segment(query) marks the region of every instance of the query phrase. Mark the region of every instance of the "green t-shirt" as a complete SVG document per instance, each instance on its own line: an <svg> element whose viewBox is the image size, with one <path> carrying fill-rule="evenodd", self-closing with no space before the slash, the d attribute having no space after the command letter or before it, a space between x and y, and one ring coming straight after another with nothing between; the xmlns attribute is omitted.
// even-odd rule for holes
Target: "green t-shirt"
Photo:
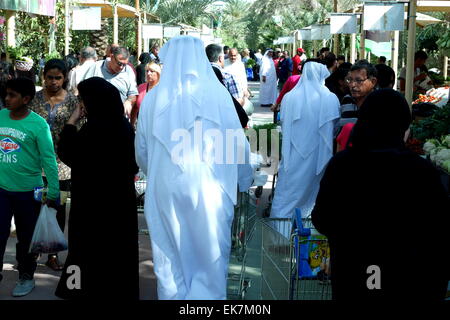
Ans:
<svg viewBox="0 0 450 320"><path fill-rule="evenodd" d="M29 115L25 118L20 120L14 120L10 118L10 112L7 108L0 111L0 188L12 192L23 192L32 191L36 187L43 186L42 173L43 168L48 181L48 198L54 200L58 199L59 191L58 171L55 153L50 130L46 121L39 115L31 111Z"/></svg>

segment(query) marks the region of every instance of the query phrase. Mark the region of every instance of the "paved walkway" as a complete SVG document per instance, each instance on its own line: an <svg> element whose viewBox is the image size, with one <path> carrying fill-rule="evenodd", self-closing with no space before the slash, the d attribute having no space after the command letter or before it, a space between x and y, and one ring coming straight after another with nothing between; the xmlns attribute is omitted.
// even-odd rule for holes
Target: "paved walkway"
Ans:
<svg viewBox="0 0 450 320"><path fill-rule="evenodd" d="M15 248L17 240L15 237L10 237L8 241L4 258L3 279L0 283L0 300L60 300L54 294L61 272L56 272L44 265L48 255L43 255L38 262L38 267L35 274L36 287L29 295L19 298L12 297L11 293L14 287L18 277L18 271L12 268L16 262L15 257ZM151 251L150 240L148 235L140 233L139 238L139 259L140 281L140 298L143 300L154 300L157 298L156 287L156 277L153 271L153 265ZM147 228L144 215L139 213L138 220L139 230ZM120 259L120 252L118 252L115 266L120 274L120 265L127 262ZM59 255L61 262L65 261L67 254L67 250ZM69 216L67 211L66 217ZM67 222L66 224L66 232L67 230Z"/></svg>

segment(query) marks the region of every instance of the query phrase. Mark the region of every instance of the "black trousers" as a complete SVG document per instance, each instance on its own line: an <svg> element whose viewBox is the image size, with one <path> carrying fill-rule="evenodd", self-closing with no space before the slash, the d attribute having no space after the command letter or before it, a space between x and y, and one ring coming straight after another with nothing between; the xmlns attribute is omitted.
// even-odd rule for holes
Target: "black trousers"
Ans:
<svg viewBox="0 0 450 320"><path fill-rule="evenodd" d="M26 273L33 278L37 265L36 259L37 255L29 252L31 240L33 235L36 223L40 214L41 203L34 199L34 192L10 192L0 188L0 272L3 268L3 259L8 239L10 234L11 220L14 215L17 236L16 253L16 258L18 265L19 277Z"/></svg>

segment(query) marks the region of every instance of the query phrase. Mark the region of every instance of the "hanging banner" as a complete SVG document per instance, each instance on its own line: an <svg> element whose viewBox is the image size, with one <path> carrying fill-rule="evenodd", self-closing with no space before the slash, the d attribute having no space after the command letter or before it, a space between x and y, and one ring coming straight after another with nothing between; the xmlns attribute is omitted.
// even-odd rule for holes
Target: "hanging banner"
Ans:
<svg viewBox="0 0 450 320"><path fill-rule="evenodd" d="M164 32L163 30L164 36L164 38L171 38L177 36L181 34L181 27L177 26L166 26L168 27L164 27Z"/></svg>
<svg viewBox="0 0 450 320"><path fill-rule="evenodd" d="M311 27L306 27L308 28L305 28L298 30L297 36L297 40L307 40L307 41L311 40Z"/></svg>
<svg viewBox="0 0 450 320"><path fill-rule="evenodd" d="M56 6L56 0L0 0L0 9L16 11L21 11L33 14L51 16L55 16Z"/></svg>
<svg viewBox="0 0 450 320"><path fill-rule="evenodd" d="M344 13L330 13L330 34L353 34L358 32L357 27L357 15L352 13L348 14Z"/></svg>
<svg viewBox="0 0 450 320"><path fill-rule="evenodd" d="M327 40L331 38L330 29L330 25L312 25L311 32L311 40Z"/></svg>
<svg viewBox="0 0 450 320"><path fill-rule="evenodd" d="M101 30L101 7L80 7L78 8L73 8L72 30Z"/></svg>
<svg viewBox="0 0 450 320"><path fill-rule="evenodd" d="M364 13L363 22L364 20L363 29L366 30L391 31L401 30L400 31L404 30L404 3L392 2L364 2Z"/></svg>
<svg viewBox="0 0 450 320"><path fill-rule="evenodd" d="M187 35L195 37L201 38L201 32L199 31L187 31Z"/></svg>
<svg viewBox="0 0 450 320"><path fill-rule="evenodd" d="M142 33L143 39L162 39L163 37L163 25L161 24L143 24L142 27Z"/></svg>
<svg viewBox="0 0 450 320"><path fill-rule="evenodd" d="M365 31L365 38L369 40L371 40L378 43L387 42L391 42L391 33L388 31Z"/></svg>
<svg viewBox="0 0 450 320"><path fill-rule="evenodd" d="M208 44L214 43L214 37L208 34L201 34L200 37L203 42L204 42L205 46L210 45Z"/></svg>

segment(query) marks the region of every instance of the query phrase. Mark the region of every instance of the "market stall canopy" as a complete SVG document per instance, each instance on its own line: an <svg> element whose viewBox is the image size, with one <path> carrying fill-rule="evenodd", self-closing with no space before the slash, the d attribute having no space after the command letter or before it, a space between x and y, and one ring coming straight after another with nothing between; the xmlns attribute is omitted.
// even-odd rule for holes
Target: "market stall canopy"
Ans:
<svg viewBox="0 0 450 320"><path fill-rule="evenodd" d="M417 11L420 12L450 12L450 1L441 0L435 1L437 0L433 1L418 1L417 4Z"/></svg>
<svg viewBox="0 0 450 320"><path fill-rule="evenodd" d="M446 21L441 20L425 14L419 13L417 13L416 16L416 25L422 27L424 27L431 24L435 24L444 22ZM408 12L405 12L404 15L404 19L406 23L408 19ZM324 22L329 23L330 19L331 18L327 18ZM442 1L445 2L449 2L450 4L450 1Z"/></svg>
<svg viewBox="0 0 450 320"><path fill-rule="evenodd" d="M416 16L416 25L421 26L419 27L424 27L428 25L445 22L444 21L425 14L417 13ZM408 13L406 12L404 13L405 17L405 22L408 18Z"/></svg>
<svg viewBox="0 0 450 320"><path fill-rule="evenodd" d="M113 3L109 1L99 0L78 0L76 4L82 6L97 7L101 7L101 14L102 18L113 18L114 14L114 7ZM138 14L135 8L127 5L121 4L117 4L117 13L120 18L134 18L138 16ZM147 16L159 21L160 19L154 15L149 13L145 13Z"/></svg>
<svg viewBox="0 0 450 320"><path fill-rule="evenodd" d="M450 12L450 1L446 0L421 0L417 1L417 12ZM359 4L354 8L356 13L361 13L363 8L363 4ZM346 13L352 13L354 9L351 9L346 11ZM406 13L408 10L408 6L406 2L405 9Z"/></svg>
<svg viewBox="0 0 450 320"><path fill-rule="evenodd" d="M6 10L27 12L27 13L40 15L53 16L55 15L56 5L56 0L39 1L35 0L18 0L14 1L6 0L0 0L0 9Z"/></svg>
<svg viewBox="0 0 450 320"><path fill-rule="evenodd" d="M182 31L187 32L185 31L196 32L200 32L203 30L192 26L181 23L177 23L176 25L179 25L182 29Z"/></svg>

